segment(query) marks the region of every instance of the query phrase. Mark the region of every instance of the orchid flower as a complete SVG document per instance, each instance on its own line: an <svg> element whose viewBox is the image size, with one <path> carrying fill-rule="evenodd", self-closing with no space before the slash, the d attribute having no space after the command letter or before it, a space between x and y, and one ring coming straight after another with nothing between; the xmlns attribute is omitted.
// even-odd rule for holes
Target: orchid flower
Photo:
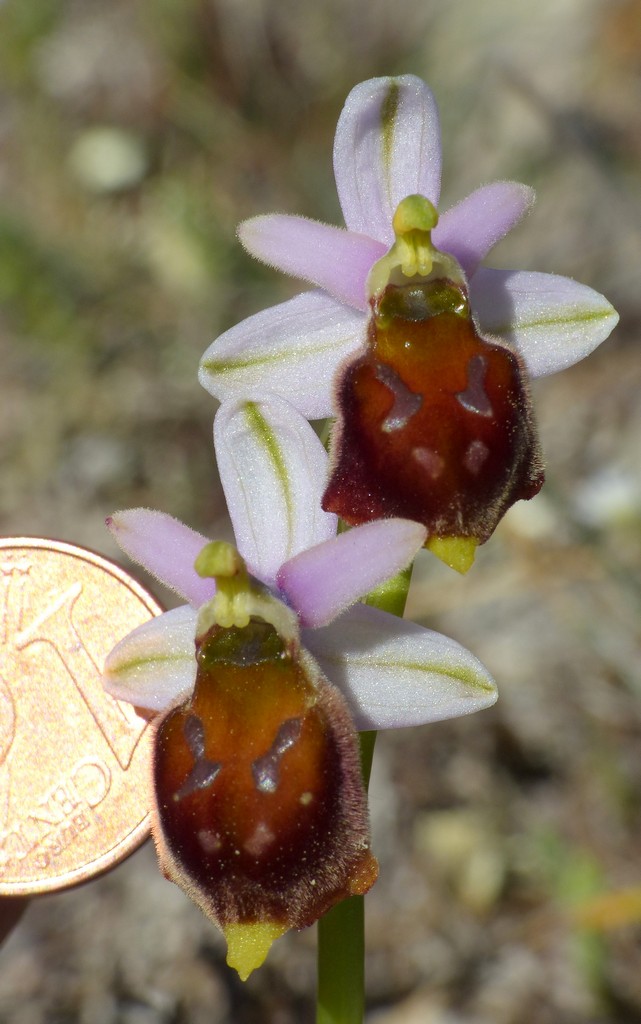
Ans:
<svg viewBox="0 0 641 1024"><path fill-rule="evenodd" d="M367 891L377 873L371 856L354 730L415 725L468 713L493 704L496 688L486 669L464 648L444 636L354 601L406 566L424 542L425 529L417 523L395 519L368 524L335 537L336 517L320 509L320 495L325 482L327 455L309 423L282 400L255 396L222 405L213 425L220 472L239 551L216 545L166 514L139 508L114 514L107 523L124 551L189 602L143 625L118 644L105 662L105 688L115 697L158 713L154 766L156 797L154 832L162 866L226 933L229 961L244 977L262 962L273 940L288 927L305 927L345 895ZM235 832L232 868L212 887L224 826L214 827L221 815ZM293 836L317 795L321 818L304 818L308 846L297 863ZM260 864L268 864L273 842L283 848L285 830L288 864L277 858L262 889ZM265 810L277 786L280 771L286 793ZM223 796L213 805L209 789L220 779ZM331 780L333 796L323 795ZM300 867L309 860L311 875Z"/></svg>
<svg viewBox="0 0 641 1024"><path fill-rule="evenodd" d="M352 89L339 119L334 146L334 170L346 229L281 214L255 217L239 226L240 241L252 255L281 270L312 283L317 288L257 314L222 334L204 353L199 374L202 385L219 399L239 396L255 386L287 398L308 419L339 415L332 446L332 477L323 504L353 524L384 516L400 515L426 523L429 547L455 567L465 570L477 543L485 541L508 506L519 498L535 495L543 480L541 456L529 404L526 373L533 378L559 371L589 354L611 331L619 318L607 300L588 287L552 274L486 268L480 265L491 249L521 218L533 202L533 190L515 182L485 184L438 218L441 162L438 114L432 93L419 78L410 75L369 80ZM413 341L389 343L387 328L415 323ZM430 346L428 366L404 366L397 349L412 346L418 363ZM437 408L448 382L448 409ZM507 387L503 411L495 407Z"/></svg>

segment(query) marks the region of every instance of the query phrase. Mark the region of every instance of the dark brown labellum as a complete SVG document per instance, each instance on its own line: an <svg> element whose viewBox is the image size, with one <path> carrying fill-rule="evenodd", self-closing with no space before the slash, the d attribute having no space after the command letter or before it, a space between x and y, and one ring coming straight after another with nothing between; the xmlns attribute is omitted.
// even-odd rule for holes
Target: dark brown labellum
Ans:
<svg viewBox="0 0 641 1024"><path fill-rule="evenodd" d="M432 537L474 537L480 544L488 539L505 511L517 500L533 497L543 484L543 471L530 400L519 358L504 345L481 337L468 311L463 290L440 280L426 285L388 286L375 314L370 317L366 352L347 365L337 387L338 418L332 446L333 471L322 504L353 526L377 518L400 516L423 523Z"/></svg>
<svg viewBox="0 0 641 1024"><path fill-rule="evenodd" d="M169 712L157 726L154 767L157 814L156 837L163 866L171 878L181 884L224 931L231 925L269 922L297 928L309 925L341 898L366 891L377 877L377 863L370 853L366 798L361 778L357 738L346 705L337 690L323 678L309 655L292 655L271 625L253 619L245 629L215 627L199 641L197 679L191 700Z"/></svg>

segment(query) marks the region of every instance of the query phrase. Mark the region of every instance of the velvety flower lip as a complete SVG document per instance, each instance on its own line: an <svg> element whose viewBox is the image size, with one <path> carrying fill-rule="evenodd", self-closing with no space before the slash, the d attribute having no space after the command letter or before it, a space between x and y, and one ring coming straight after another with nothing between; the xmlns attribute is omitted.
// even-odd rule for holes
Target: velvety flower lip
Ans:
<svg viewBox="0 0 641 1024"><path fill-rule="evenodd" d="M214 426L220 471L239 550L250 570L295 611L303 628L302 642L327 664L328 677L340 685L358 726L365 728L413 725L475 711L495 703L496 686L484 666L459 644L421 627L414 628L391 615L353 602L408 564L426 539L424 527L406 520L382 520L335 537L336 518L318 511L326 474L326 451L305 419L281 400L256 397L222 404ZM176 704L191 692L195 678L194 641L198 608L213 595L214 582L202 580L193 567L195 555L208 540L166 514L145 509L135 509L113 514L107 524L124 551L189 603L162 615L129 634L108 656L104 673L105 687L114 697L160 712Z"/></svg>
<svg viewBox="0 0 641 1024"><path fill-rule="evenodd" d="M438 116L433 94L418 77L407 75L365 81L350 92L338 122L334 150L335 179L346 228L326 225L305 218L279 214L258 216L240 224L239 238L248 251L263 262L314 285L316 289L251 316L216 339L203 355L199 374L202 385L218 399L240 397L248 387L258 386L288 399L309 419L332 415L332 386L338 368L364 344L368 298L366 284L370 269L393 242L392 217L399 202L409 194L422 194L437 205L440 188L441 151ZM501 336L519 351L532 377L558 371L582 359L607 337L619 319L609 302L593 289L556 275L480 267L493 246L515 226L531 206L535 195L525 184L501 181L483 185L442 215L432 235L435 247L456 257L468 278L473 311L482 331Z"/></svg>

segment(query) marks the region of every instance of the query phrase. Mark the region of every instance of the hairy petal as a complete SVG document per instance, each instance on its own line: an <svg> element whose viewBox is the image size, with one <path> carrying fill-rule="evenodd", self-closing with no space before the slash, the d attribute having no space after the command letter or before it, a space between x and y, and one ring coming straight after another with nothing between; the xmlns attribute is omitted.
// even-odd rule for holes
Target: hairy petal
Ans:
<svg viewBox="0 0 641 1024"><path fill-rule="evenodd" d="M173 590L195 607L210 599L215 592L215 582L210 579L202 579L193 568L196 557L210 540L167 514L144 508L117 511L106 520L107 525L122 550L135 562L141 565L162 583Z"/></svg>
<svg viewBox="0 0 641 1024"><path fill-rule="evenodd" d="M113 697L150 710L163 711L188 697L193 689L196 676L195 637L197 611L189 606L182 606L163 614L137 628L116 645L106 659L103 674L103 684L106 691Z"/></svg>
<svg viewBox="0 0 641 1024"><path fill-rule="evenodd" d="M610 303L596 291L565 277L537 272L509 271L480 268L472 279L470 287L471 304L483 330L503 336L519 350L532 377L539 377L565 369L587 356L611 333L620 318Z"/></svg>
<svg viewBox="0 0 641 1024"><path fill-rule="evenodd" d="M496 686L489 672L470 652L450 638L371 607L357 605L324 629L305 631L303 642L314 655L329 678L340 687L349 704L358 729L384 729L418 725L464 715L491 706L497 699Z"/></svg>
<svg viewBox="0 0 641 1024"><path fill-rule="evenodd" d="M534 190L523 184L512 182L496 182L479 188L442 215L432 234L435 247L454 256L468 276L472 275L490 250L514 227L533 204L535 197Z"/></svg>
<svg viewBox="0 0 641 1024"><path fill-rule="evenodd" d="M437 207L440 190L441 156L439 120L435 100L427 85L416 76L406 75L395 78L375 78L357 85L348 96L338 122L334 147L334 167L338 194L346 225L350 231L369 235L389 248L394 240L392 219L399 202L408 195L417 193L427 197Z"/></svg>
<svg viewBox="0 0 641 1024"><path fill-rule="evenodd" d="M367 311L366 280L372 265L384 255L386 247L372 238L301 217L282 215L267 215L253 218L242 223L238 229L239 240L252 255L277 269L307 281L326 291L340 302L363 312Z"/></svg>
<svg viewBox="0 0 641 1024"><path fill-rule="evenodd" d="M277 577L279 587L299 616L302 626L317 628L326 625L360 597L407 566L425 541L426 531L423 526L410 520L388 519L369 523L342 534L332 540L304 551L283 565Z"/></svg>
<svg viewBox="0 0 641 1024"><path fill-rule="evenodd" d="M282 563L309 547L334 537L337 525L336 516L322 511L320 503L327 476L327 454L311 425L286 402L273 396L266 399L263 392L256 395L248 394L247 400L224 403L214 420L214 439L219 470L239 551L254 574L264 581L272 583Z"/></svg>
<svg viewBox="0 0 641 1024"><path fill-rule="evenodd" d="M309 420L332 415L332 381L338 366L364 344L366 319L363 314L347 307L320 291L304 293L292 299L251 316L218 337L205 352L200 364L199 379L202 386L219 400L242 398L251 390L261 389L288 399Z"/></svg>

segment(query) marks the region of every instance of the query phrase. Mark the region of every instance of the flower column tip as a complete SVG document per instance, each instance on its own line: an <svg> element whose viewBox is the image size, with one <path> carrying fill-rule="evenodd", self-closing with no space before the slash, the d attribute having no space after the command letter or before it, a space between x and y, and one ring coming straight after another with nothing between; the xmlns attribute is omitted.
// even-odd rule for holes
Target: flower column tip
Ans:
<svg viewBox="0 0 641 1024"><path fill-rule="evenodd" d="M230 577L246 573L246 566L244 561L234 546L227 542L221 541L216 541L206 544L199 553L194 564L195 571L203 578Z"/></svg>
<svg viewBox="0 0 641 1024"><path fill-rule="evenodd" d="M413 230L418 230L426 232L434 229L438 222L438 212L430 200L421 195L410 195L400 202L394 214L392 223L394 231L397 236L405 234Z"/></svg>

